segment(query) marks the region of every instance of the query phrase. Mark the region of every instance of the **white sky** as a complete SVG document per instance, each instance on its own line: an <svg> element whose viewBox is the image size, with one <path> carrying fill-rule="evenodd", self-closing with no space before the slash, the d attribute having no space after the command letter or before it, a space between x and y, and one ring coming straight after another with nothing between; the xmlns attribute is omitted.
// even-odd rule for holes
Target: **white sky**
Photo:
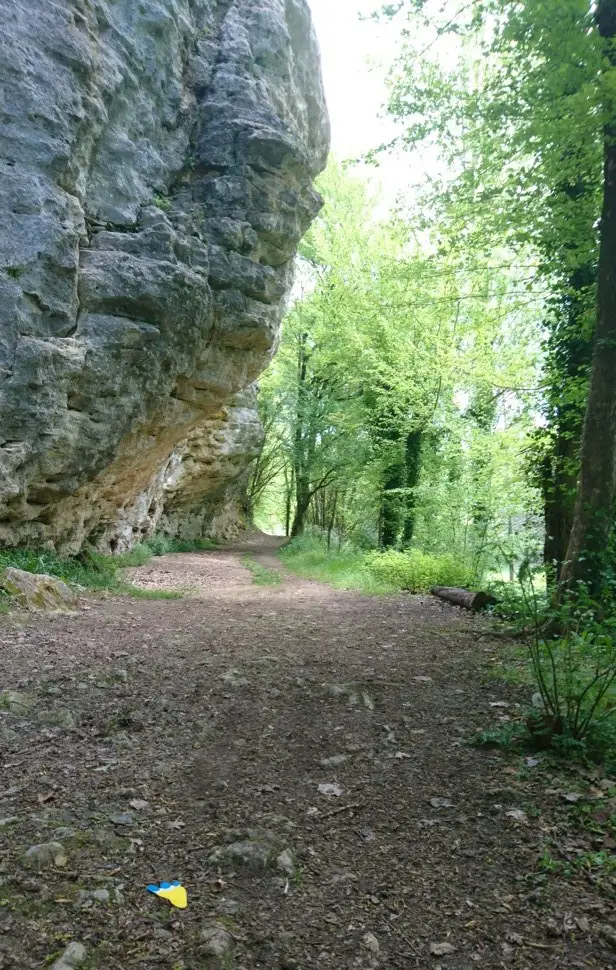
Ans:
<svg viewBox="0 0 616 970"><path fill-rule="evenodd" d="M386 100L385 76L396 52L395 34L392 26L360 21L359 13L370 13L379 6L379 0L309 0L322 52L324 78L332 124L332 149L342 159L356 157L389 139L396 133L391 120L379 118Z"/></svg>
<svg viewBox="0 0 616 970"><path fill-rule="evenodd" d="M386 113L387 91L386 78L398 52L400 20L381 24L371 20L360 20L360 14L370 14L381 5L382 0L308 0L321 47L324 80L332 126L332 151L342 160L358 158L368 151L391 141L402 131ZM423 181L436 162L434 155L426 156L399 151L380 156L378 168L364 167L361 171L362 176L373 184L386 211L399 200L413 196L415 187Z"/></svg>

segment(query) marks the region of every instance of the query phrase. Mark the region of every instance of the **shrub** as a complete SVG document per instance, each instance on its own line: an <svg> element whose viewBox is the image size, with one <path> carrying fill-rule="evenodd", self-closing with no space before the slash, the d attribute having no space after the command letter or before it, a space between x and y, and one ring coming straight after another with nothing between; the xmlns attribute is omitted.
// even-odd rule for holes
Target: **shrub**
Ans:
<svg viewBox="0 0 616 970"><path fill-rule="evenodd" d="M425 592L433 586L445 586L468 587L472 582L472 572L465 564L458 561L451 555L431 555L416 549L404 553L393 551L368 553L365 560L367 567L377 579L398 588L415 592Z"/></svg>
<svg viewBox="0 0 616 970"><path fill-rule="evenodd" d="M340 589L354 589L368 595L395 592L395 588L389 583L384 582L377 578L366 565L364 552L358 550L346 545L342 549L328 552L326 542L313 535L306 534L291 541L281 551L280 556L285 565L295 573L306 578L323 582Z"/></svg>
<svg viewBox="0 0 616 970"><path fill-rule="evenodd" d="M531 718L531 730L539 735L548 726L554 735L567 735L578 741L586 739L604 723L612 719L616 713L616 639L608 632L599 628L578 631L570 630L555 640L543 639L537 634L529 644L531 662L541 700L539 712Z"/></svg>

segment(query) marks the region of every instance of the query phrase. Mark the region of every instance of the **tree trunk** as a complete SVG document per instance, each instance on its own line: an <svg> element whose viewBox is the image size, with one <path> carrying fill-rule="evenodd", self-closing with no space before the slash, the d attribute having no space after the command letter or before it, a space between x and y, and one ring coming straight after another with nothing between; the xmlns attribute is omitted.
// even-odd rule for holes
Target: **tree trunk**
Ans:
<svg viewBox="0 0 616 970"><path fill-rule="evenodd" d="M563 564L565 560L573 521L575 494L579 464L579 437L570 429L568 433L559 428L554 448L553 455L547 457L543 478L543 491L545 527L544 560L548 586L554 588L560 580Z"/></svg>
<svg viewBox="0 0 616 970"><path fill-rule="evenodd" d="M303 534L305 529L306 517L310 505L311 497L309 483L302 478L297 478L296 483L296 505L295 514L291 531L291 538L295 538Z"/></svg>
<svg viewBox="0 0 616 970"><path fill-rule="evenodd" d="M403 545L407 546L411 544L414 534L416 518L416 506L417 502L414 490L418 486L421 471L422 430L418 430L407 434L405 457L406 487L409 490L405 498L405 511L403 535Z"/></svg>
<svg viewBox="0 0 616 970"><path fill-rule="evenodd" d="M452 604L472 611L477 612L485 608L489 605L495 605L497 601L493 596L484 592L474 592L460 588L434 587L430 590L432 594Z"/></svg>
<svg viewBox="0 0 616 970"><path fill-rule="evenodd" d="M585 582L593 594L599 591L606 562L610 535L613 521L616 480L616 119L610 119L605 128L604 199L600 233L600 250L597 304L597 315L589 393L582 440L580 477L578 485L573 525L561 578L561 592L566 592L577 581ZM600 0L596 16L600 34L609 41L608 53L610 74L616 72L616 0ZM609 110L612 115L614 107L610 101Z"/></svg>
<svg viewBox="0 0 616 970"><path fill-rule="evenodd" d="M284 472L285 480L285 536L289 539L291 528L292 501L294 490L294 473L292 467L288 468L285 466Z"/></svg>
<svg viewBox="0 0 616 970"><path fill-rule="evenodd" d="M571 273L566 289L554 306L549 328L547 372L549 383L547 403L548 430L548 445L538 478L543 497L545 529L544 560L548 585L552 589L557 588L566 554L573 521L577 484L580 467L580 452L586 400L582 399L582 389L587 393L592 353L592 337L596 312L596 290L598 267L594 260L580 266ZM573 202L583 202L589 190L584 181L572 186L562 186L561 191Z"/></svg>
<svg viewBox="0 0 616 970"><path fill-rule="evenodd" d="M337 513L339 490L335 488L327 529L327 549L330 550L331 546L331 538L335 523Z"/></svg>

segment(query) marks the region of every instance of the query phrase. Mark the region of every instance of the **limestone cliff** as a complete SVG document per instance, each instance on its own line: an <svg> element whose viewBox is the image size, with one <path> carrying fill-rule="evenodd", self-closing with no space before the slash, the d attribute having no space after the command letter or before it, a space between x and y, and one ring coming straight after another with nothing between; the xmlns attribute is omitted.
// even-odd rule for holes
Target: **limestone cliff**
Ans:
<svg viewBox="0 0 616 970"><path fill-rule="evenodd" d="M157 528L182 538L232 532L237 523L237 495L260 438L252 384L272 357L297 243L321 205L311 183L326 161L328 133L317 46L305 0L0 0L0 545L53 543L60 550L75 551L87 540L104 549L123 549Z"/></svg>

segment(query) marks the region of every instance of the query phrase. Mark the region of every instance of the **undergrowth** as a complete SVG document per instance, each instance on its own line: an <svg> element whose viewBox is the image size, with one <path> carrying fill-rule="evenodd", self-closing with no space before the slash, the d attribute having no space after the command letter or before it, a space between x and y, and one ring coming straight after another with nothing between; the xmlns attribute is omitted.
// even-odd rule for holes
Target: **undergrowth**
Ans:
<svg viewBox="0 0 616 970"><path fill-rule="evenodd" d="M281 550L280 556L284 564L294 573L304 578L316 580L340 589L356 590L369 595L392 593L399 588L375 576L365 564L366 553L346 547L336 551L328 551L325 543L314 536L305 536L293 540Z"/></svg>
<svg viewBox="0 0 616 970"><path fill-rule="evenodd" d="M616 621L615 600L616 578L610 573L600 596L592 596L586 586L579 583L564 597L556 596L536 581L536 573L526 561L518 571L517 584L511 584L506 595L500 590L497 618L514 621L519 642L516 647L506 648L496 657L490 675L520 686L533 685L533 704L525 719L526 738L520 740L571 760L602 761L610 771L616 771ZM501 741L507 746L511 741L505 734Z"/></svg>
<svg viewBox="0 0 616 970"><path fill-rule="evenodd" d="M198 551L217 548L216 544L208 540L200 540L193 542L171 540L161 536L156 536L136 546L131 551L114 556L107 556L88 548L76 556L64 557L50 550L10 549L0 550L0 569L11 567L34 573L44 573L58 578L70 585L89 590L106 590L143 599L177 599L182 597L182 593L177 591L145 589L127 582L122 575L122 569L146 565L153 557L173 552ZM9 607L10 599L0 591L0 613L6 612Z"/></svg>
<svg viewBox="0 0 616 970"><path fill-rule="evenodd" d="M556 732L552 723L537 724L537 708L526 711L519 719L513 720L479 732L469 739L470 744L478 747L497 748L513 754L536 754L540 752L556 761L571 762L586 765L602 765L607 775L616 775L616 724L608 720L594 720L583 737L576 737L565 723Z"/></svg>
<svg viewBox="0 0 616 970"><path fill-rule="evenodd" d="M307 578L318 580L341 589L355 589L367 594L386 594L405 590L415 592L426 592L433 586L467 586L471 584L472 571L449 555L433 556L414 549L407 552L367 552L344 544L340 549L328 550L326 542L315 535L306 535L291 541L281 552L282 559L292 571Z"/></svg>
<svg viewBox="0 0 616 970"><path fill-rule="evenodd" d="M365 556L365 563L369 570L379 579L397 588L414 592L425 592L436 586L468 588L473 585L474 578L472 570L454 556L446 554L436 555L426 553L418 549L412 549L405 552L390 550L383 552L372 552Z"/></svg>

